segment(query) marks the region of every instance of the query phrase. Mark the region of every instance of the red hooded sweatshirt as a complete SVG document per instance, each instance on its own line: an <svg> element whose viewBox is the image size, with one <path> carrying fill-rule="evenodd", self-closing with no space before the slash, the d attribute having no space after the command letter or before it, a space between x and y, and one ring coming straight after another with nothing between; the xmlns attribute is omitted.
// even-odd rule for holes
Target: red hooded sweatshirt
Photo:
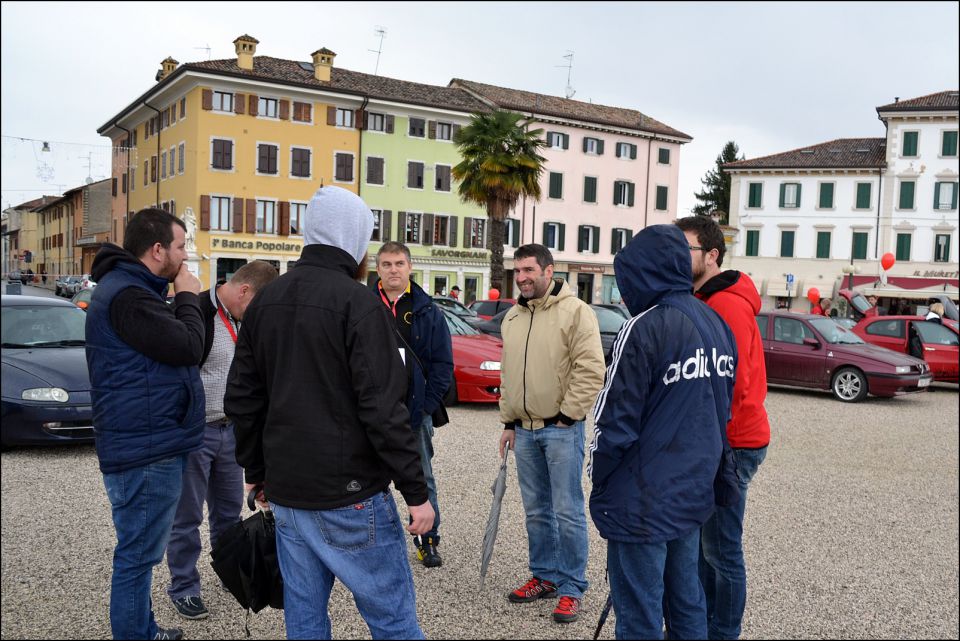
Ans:
<svg viewBox="0 0 960 641"><path fill-rule="evenodd" d="M734 334L738 353L738 360L731 413L732 417L726 426L730 447L755 449L767 446L770 440L770 427L764 404L767 391L767 381L762 341L755 316L760 311L761 303L758 291L750 277L736 270L727 270L710 279L695 294L724 319Z"/></svg>

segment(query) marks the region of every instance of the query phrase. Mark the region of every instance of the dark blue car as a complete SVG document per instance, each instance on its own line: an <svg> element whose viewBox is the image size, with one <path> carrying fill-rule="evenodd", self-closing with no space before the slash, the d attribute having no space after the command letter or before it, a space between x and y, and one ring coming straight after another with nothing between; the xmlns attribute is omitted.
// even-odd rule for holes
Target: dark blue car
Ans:
<svg viewBox="0 0 960 641"><path fill-rule="evenodd" d="M84 350L86 313L73 304L60 299L28 296L2 295L2 411L0 415L0 444L5 449L14 445L31 445L65 443L92 443L94 439L92 420L90 384Z"/></svg>

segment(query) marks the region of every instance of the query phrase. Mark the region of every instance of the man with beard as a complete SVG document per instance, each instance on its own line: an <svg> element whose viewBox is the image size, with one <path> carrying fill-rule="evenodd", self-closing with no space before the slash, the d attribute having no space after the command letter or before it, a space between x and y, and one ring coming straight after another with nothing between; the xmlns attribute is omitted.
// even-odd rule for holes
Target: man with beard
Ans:
<svg viewBox="0 0 960 641"><path fill-rule="evenodd" d="M725 250L723 233L716 221L704 216L693 216L677 220L676 224L684 233L690 249L695 294L722 317L733 332L739 357L730 418L725 429L733 452L741 498L731 506L719 506L702 528L701 541L700 574L706 597L709 639L739 639L746 600L746 573L742 545L743 525L748 485L766 455L770 437L770 426L764 406L767 384L762 342L755 316L760 310L760 298L756 286L747 274L734 270L721 271ZM822 313L828 315L829 306Z"/></svg>
<svg viewBox="0 0 960 641"><path fill-rule="evenodd" d="M97 453L117 535L111 584L110 617L114 639L182 639L179 629L160 629L155 621L151 600L152 567L162 560L181 493L183 471L189 453L201 447L204 426L205 398L198 366L204 352L204 328L198 296L201 283L186 267L185 228L183 221L160 209L150 208L139 211L126 227L123 248L108 243L97 254L91 271L97 283L86 317L86 354L90 378ZM166 303L167 288L172 281L176 291L175 308Z"/></svg>

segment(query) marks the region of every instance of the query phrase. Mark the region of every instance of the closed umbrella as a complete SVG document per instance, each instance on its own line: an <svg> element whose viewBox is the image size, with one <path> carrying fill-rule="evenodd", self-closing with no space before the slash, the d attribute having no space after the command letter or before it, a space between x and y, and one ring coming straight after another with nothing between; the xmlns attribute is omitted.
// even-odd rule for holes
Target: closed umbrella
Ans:
<svg viewBox="0 0 960 641"><path fill-rule="evenodd" d="M493 499L485 530L482 544L480 568L480 587L482 590L498 531L502 502L506 487L507 462L509 453L510 445L506 443L504 454L498 475L491 488Z"/></svg>

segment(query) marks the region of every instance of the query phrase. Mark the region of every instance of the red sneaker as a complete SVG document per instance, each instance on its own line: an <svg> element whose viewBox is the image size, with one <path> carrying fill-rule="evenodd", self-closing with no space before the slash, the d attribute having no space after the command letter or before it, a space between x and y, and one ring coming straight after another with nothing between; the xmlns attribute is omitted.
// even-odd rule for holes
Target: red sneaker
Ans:
<svg viewBox="0 0 960 641"><path fill-rule="evenodd" d="M540 598L551 598L556 597L557 593L556 585L551 582L542 580L536 577L532 577L527 583L508 594L507 598L510 602L517 603L522 603L531 602Z"/></svg>
<svg viewBox="0 0 960 641"><path fill-rule="evenodd" d="M580 604L580 599L568 596L561 596L556 608L553 612L553 619L559 623L569 623L577 621Z"/></svg>

